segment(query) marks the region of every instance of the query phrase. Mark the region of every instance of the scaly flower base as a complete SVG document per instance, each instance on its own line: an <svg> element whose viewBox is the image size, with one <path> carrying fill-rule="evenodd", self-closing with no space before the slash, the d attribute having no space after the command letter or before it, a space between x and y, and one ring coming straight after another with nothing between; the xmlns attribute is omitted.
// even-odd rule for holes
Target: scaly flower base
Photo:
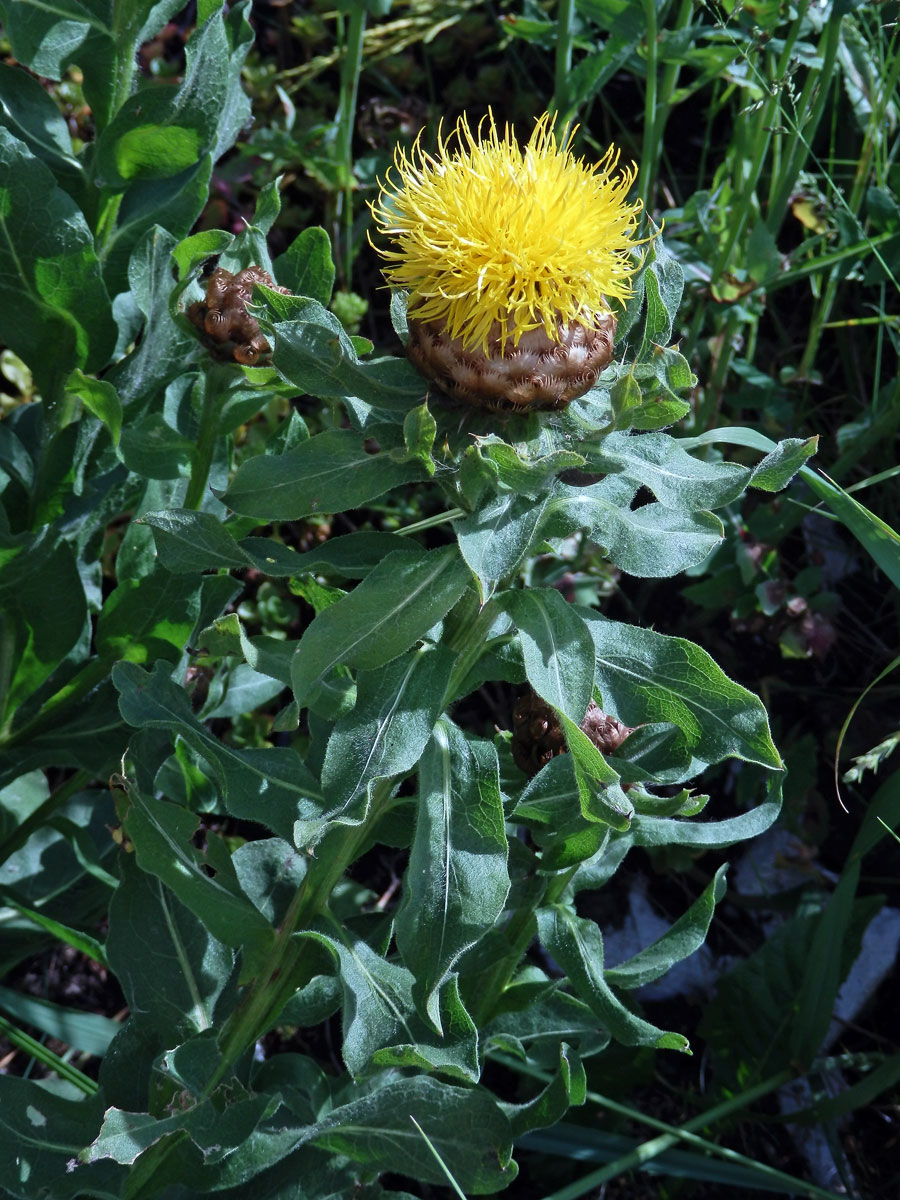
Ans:
<svg viewBox="0 0 900 1200"><path fill-rule="evenodd" d="M551 339L542 327L522 333L515 345L509 337L503 349L500 324L496 322L488 334L486 351L479 345L465 348L461 339L451 337L439 323L408 317L409 339L406 353L413 364L451 398L482 408L517 412L560 409L589 390L612 359L616 320L611 314L599 314L593 328L574 322L557 324L557 340Z"/></svg>

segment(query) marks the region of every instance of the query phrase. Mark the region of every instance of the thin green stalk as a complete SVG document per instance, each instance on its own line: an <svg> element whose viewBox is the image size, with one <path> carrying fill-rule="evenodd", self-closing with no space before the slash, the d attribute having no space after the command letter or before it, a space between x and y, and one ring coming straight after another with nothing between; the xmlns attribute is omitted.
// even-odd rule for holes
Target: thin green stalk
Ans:
<svg viewBox="0 0 900 1200"><path fill-rule="evenodd" d="M802 130L797 126L791 145L786 164L773 180L767 220L768 227L774 233L780 228L799 174L810 152L810 146L827 103L829 88L840 44L842 17L827 19L818 50L824 61L820 71L809 70L797 106L797 112L804 118Z"/></svg>
<svg viewBox="0 0 900 1200"><path fill-rule="evenodd" d="M644 122L642 148L641 197L644 211L650 212L655 188L659 148L657 140L657 94L658 40L656 0L643 0L646 44L647 48L645 82Z"/></svg>
<svg viewBox="0 0 900 1200"><path fill-rule="evenodd" d="M309 861L307 873L295 894L271 945L240 1003L223 1028L220 1043L221 1061L203 1093L208 1096L230 1072L243 1054L275 1021L288 999L308 981L306 975L312 942L294 935L311 924L324 910L336 885L353 862L372 829L387 807L393 787L393 779L379 781L375 788L368 815L362 823L352 826L334 825Z"/></svg>
<svg viewBox="0 0 900 1200"><path fill-rule="evenodd" d="M352 141L357 104L359 78L362 70L363 48L366 23L366 9L363 0L355 0L350 9L342 51L338 109L336 119L336 157L342 168L341 190L339 200L339 215L342 247L340 252L344 285L350 287L353 264L353 161Z"/></svg>
<svg viewBox="0 0 900 1200"><path fill-rule="evenodd" d="M57 1073L59 1077L73 1084L88 1096L95 1095L100 1086L93 1080L63 1058L23 1031L4 1017L0 1015L0 1030L9 1042Z"/></svg>
<svg viewBox="0 0 900 1200"><path fill-rule="evenodd" d="M558 0L557 13L555 64L555 88L550 108L562 117L562 129L558 132L562 134L574 115L574 105L569 94L569 77L571 73L574 30L575 0Z"/></svg>
<svg viewBox="0 0 900 1200"><path fill-rule="evenodd" d="M105 658L94 658L86 663L71 680L47 701L36 715L19 728L10 730L8 724L0 733L0 747L9 747L20 744L58 722L61 713L71 708L99 684L108 674L111 665Z"/></svg>
<svg viewBox="0 0 900 1200"><path fill-rule="evenodd" d="M421 520L397 530L397 534L401 536L408 536L464 517L468 514L462 508L454 508Z"/></svg>
<svg viewBox="0 0 900 1200"><path fill-rule="evenodd" d="M232 372L229 364L213 364L206 371L202 379L203 396L197 441L197 449L183 506L188 509L197 510L201 508L204 500L218 436L218 428L221 405L226 392L226 382Z"/></svg>
<svg viewBox="0 0 900 1200"><path fill-rule="evenodd" d="M90 773L84 770L78 770L73 776L60 786L25 820L18 825L0 845L0 865L24 845L36 830L44 827L55 812L75 794L87 785L91 779Z"/></svg>
<svg viewBox="0 0 900 1200"><path fill-rule="evenodd" d="M696 1130L712 1127L733 1114L746 1108L794 1079L794 1071L785 1070L692 1118L680 1127L675 1127L592 1091L587 1092L585 1100L650 1128L660 1130L663 1136L642 1144L629 1153L591 1173L580 1180L548 1196L543 1200L575 1200L612 1179L641 1166L682 1141L724 1158L733 1158L737 1153L695 1134ZM547 1082L551 1080L550 1074L502 1054L493 1054L492 1058L513 1070Z"/></svg>

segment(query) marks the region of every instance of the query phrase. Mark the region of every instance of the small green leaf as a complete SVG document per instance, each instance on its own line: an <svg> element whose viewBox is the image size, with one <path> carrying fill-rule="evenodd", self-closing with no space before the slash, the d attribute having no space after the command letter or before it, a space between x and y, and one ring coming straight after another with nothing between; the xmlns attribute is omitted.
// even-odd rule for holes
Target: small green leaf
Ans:
<svg viewBox="0 0 900 1200"><path fill-rule="evenodd" d="M807 439L787 439L778 443L775 449L765 456L752 471L750 481L751 485L767 492L776 492L785 488L804 463L818 451L818 434Z"/></svg>
<svg viewBox="0 0 900 1200"><path fill-rule="evenodd" d="M703 945L716 905L725 893L725 874L728 864L722 864L702 894L678 920L651 945L620 965L605 972L607 982L617 987L628 989L641 987L659 978L667 972L674 963L679 962L693 954Z"/></svg>
<svg viewBox="0 0 900 1200"><path fill-rule="evenodd" d="M221 500L237 513L263 520L294 520L310 514L327 514L359 507L397 486L427 478L431 472L417 460L398 462L387 452L367 453L364 436L348 429L326 431L277 456L265 455L252 458L242 464Z"/></svg>
<svg viewBox="0 0 900 1200"><path fill-rule="evenodd" d="M780 771L782 762L772 742L765 710L759 698L728 678L707 653L689 641L613 621L582 608L583 617L594 640L597 657L597 685L602 693L604 705L628 725L666 721L679 726L694 758L684 777L689 778L726 757L736 757Z"/></svg>
<svg viewBox="0 0 900 1200"><path fill-rule="evenodd" d="M538 924L541 941L547 951L567 973L571 986L616 1039L627 1046L647 1045L660 1049L672 1049L689 1052L688 1040L680 1034L661 1030L630 1011L616 997L605 980L603 966L604 958L602 935L594 921L579 917L567 907L556 905L538 910Z"/></svg>
<svg viewBox="0 0 900 1200"><path fill-rule="evenodd" d="M66 382L66 391L77 396L81 399L86 408L108 428L114 444L118 445L122 426L122 405L115 388L108 382L84 375L82 371L76 369Z"/></svg>
<svg viewBox="0 0 900 1200"><path fill-rule="evenodd" d="M437 992L460 956L478 941L500 916L508 894L507 846L495 748L490 743L468 738L447 719L438 722L431 744L422 757L416 831L404 885L404 897L395 922L397 946L415 977L414 994L419 1012L439 1030L441 1017Z"/></svg>
<svg viewBox="0 0 900 1200"><path fill-rule="evenodd" d="M389 555L349 595L317 616L303 634L292 663L292 678L296 699L301 706L309 702L332 669L340 664L350 667L372 669L391 661L410 648L448 612L467 586L469 574L454 545L415 555L398 551Z"/></svg>
<svg viewBox="0 0 900 1200"><path fill-rule="evenodd" d="M296 295L310 298L325 306L330 302L336 269L332 260L330 239L324 229L315 226L304 229L294 240L285 252L274 260L273 266L276 279L280 285L288 288Z"/></svg>
<svg viewBox="0 0 900 1200"><path fill-rule="evenodd" d="M594 678L592 637L578 613L556 589L547 588L508 591L496 598L512 619L518 631L528 680L535 692L554 707L565 713L577 724L584 718L591 696Z"/></svg>

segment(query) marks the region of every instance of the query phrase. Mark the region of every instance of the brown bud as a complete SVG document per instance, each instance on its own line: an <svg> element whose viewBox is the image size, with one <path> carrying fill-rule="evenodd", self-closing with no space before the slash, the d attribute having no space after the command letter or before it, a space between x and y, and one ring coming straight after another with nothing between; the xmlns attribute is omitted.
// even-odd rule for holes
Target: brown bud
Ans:
<svg viewBox="0 0 900 1200"><path fill-rule="evenodd" d="M504 347L499 323L495 322L487 338L487 353L481 346L465 349L460 339L452 337L436 323L408 317L409 340L406 348L409 359L420 371L450 397L478 407L509 411L552 410L561 408L590 389L612 359L616 320L611 314L598 314L592 327L575 322L558 325L557 340L550 338L542 327L524 332L515 346L509 337Z"/></svg>
<svg viewBox="0 0 900 1200"><path fill-rule="evenodd" d="M514 762L525 774L532 778L551 758L568 751L562 727L552 707L530 690L520 697L513 711L513 736L511 746ZM613 754L634 730L603 710L592 699L580 728L603 754Z"/></svg>
<svg viewBox="0 0 900 1200"><path fill-rule="evenodd" d="M289 289L277 286L269 274L261 266L253 265L235 274L221 267L216 269L207 280L205 302L192 303L187 314L192 323L217 344L233 343L231 356L244 365L252 365L271 349L255 318L248 313L246 307L252 298L253 285L259 283L287 295L291 294Z"/></svg>

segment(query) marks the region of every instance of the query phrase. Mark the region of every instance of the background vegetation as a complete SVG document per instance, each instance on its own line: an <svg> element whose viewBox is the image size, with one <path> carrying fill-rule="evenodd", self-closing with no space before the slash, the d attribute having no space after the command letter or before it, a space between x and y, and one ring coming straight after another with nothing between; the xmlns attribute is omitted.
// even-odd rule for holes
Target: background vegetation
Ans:
<svg viewBox="0 0 900 1200"><path fill-rule="evenodd" d="M775 496L756 490L722 510L727 539L710 558L672 579L632 578L584 548L573 558L536 557L533 580L619 620L692 639L768 707L775 742L788 765L783 813L717 911L708 943L710 974L643 1006L652 1021L692 1036L694 1058L620 1045L586 1061L586 1103L553 1128L525 1134L516 1153L522 1170L509 1195L560 1200L589 1195L711 1196L773 1193L891 1197L898 1189L897 933L883 914L898 910L897 844L885 833L900 817L898 665L900 345L900 38L896 3L696 4L686 0L562 0L558 3L348 2L339 6L255 3L241 76L254 122L231 94L205 99L239 139L193 191L190 231L211 234L182 277L216 250L214 230L238 234L277 206L270 183L280 177L280 209L267 243L274 261L312 224L329 232L337 277L330 307L350 334L399 353L366 210L398 141L408 145L419 129L488 111L525 133L546 107L579 124L578 152L598 157L612 140L640 166L639 191L686 276L673 337L697 378L679 437L718 463L721 427L748 427L772 441L820 435L816 465ZM81 745L73 766L55 759L47 794L9 794L4 812L4 892L2 1024L9 1042L3 1068L15 1076L46 1068L90 1079L124 1001L99 945L113 845L102 830L114 818L71 808L108 766L104 753L84 762L83 740L95 737L96 683L72 671L58 705L93 697L65 735ZM589 916L613 928L650 878L652 906L674 920L726 858L668 846L634 855ZM239 751L279 745L280 693L216 696L222 678L202 661L191 666L210 729ZM248 570L232 606L255 636L296 637L300 618L289 585ZM29 496L35 527L53 517L91 450L72 433L36 481L5 465L8 486ZM215 4L182 10L140 50L139 71L149 87L184 86L186 37ZM60 59L60 82L34 74L61 109L76 151L92 141L102 97L85 90L80 68ZM104 265L124 289L143 214L167 212L162 191L128 201L134 226L111 209ZM69 564L56 548L33 548L27 575L7 577L8 606L46 605ZM7 348L1 357L3 410L9 415L58 387L49 364L41 376ZM18 743L0 753L4 784L43 764L55 723L53 707L32 710L27 762ZM832 1026L837 995L868 932L877 985L864 1006ZM703 786L737 814L759 795L762 768L724 763ZM393 895L404 860L381 846L358 862L353 882L377 898ZM291 409L286 392L244 425L247 402L234 394L231 430L252 451ZM109 593L116 555L140 557L148 545L119 518L105 529L96 594ZM510 729L514 691L492 683L471 702L473 723ZM368 508L386 530L435 517L420 491ZM347 529L306 517L289 531L293 546L307 552ZM101 633L117 655L144 606L123 600ZM124 459L145 462L161 429L122 430ZM31 643L33 670L23 699L40 693L57 647ZM327 1063L340 1032L326 1023L311 1042L286 1043ZM309 422L339 420L309 398L292 404ZM139 360L113 380L122 395L143 371L162 369ZM114 424L100 380L86 407ZM327 606L328 596L308 590L303 619ZM491 1064L499 1088L512 1089L509 1061ZM88 284L60 304L89 309ZM158 453L191 458L183 436ZM171 659L182 628L153 651ZM170 481L160 473L155 485L160 509ZM422 1183L417 1195L447 1195L447 1188ZM163 286L148 263L145 292ZM221 485L226 464L213 461L211 482ZM240 839L247 831L225 823L225 837ZM112 333L89 328L95 346Z"/></svg>

